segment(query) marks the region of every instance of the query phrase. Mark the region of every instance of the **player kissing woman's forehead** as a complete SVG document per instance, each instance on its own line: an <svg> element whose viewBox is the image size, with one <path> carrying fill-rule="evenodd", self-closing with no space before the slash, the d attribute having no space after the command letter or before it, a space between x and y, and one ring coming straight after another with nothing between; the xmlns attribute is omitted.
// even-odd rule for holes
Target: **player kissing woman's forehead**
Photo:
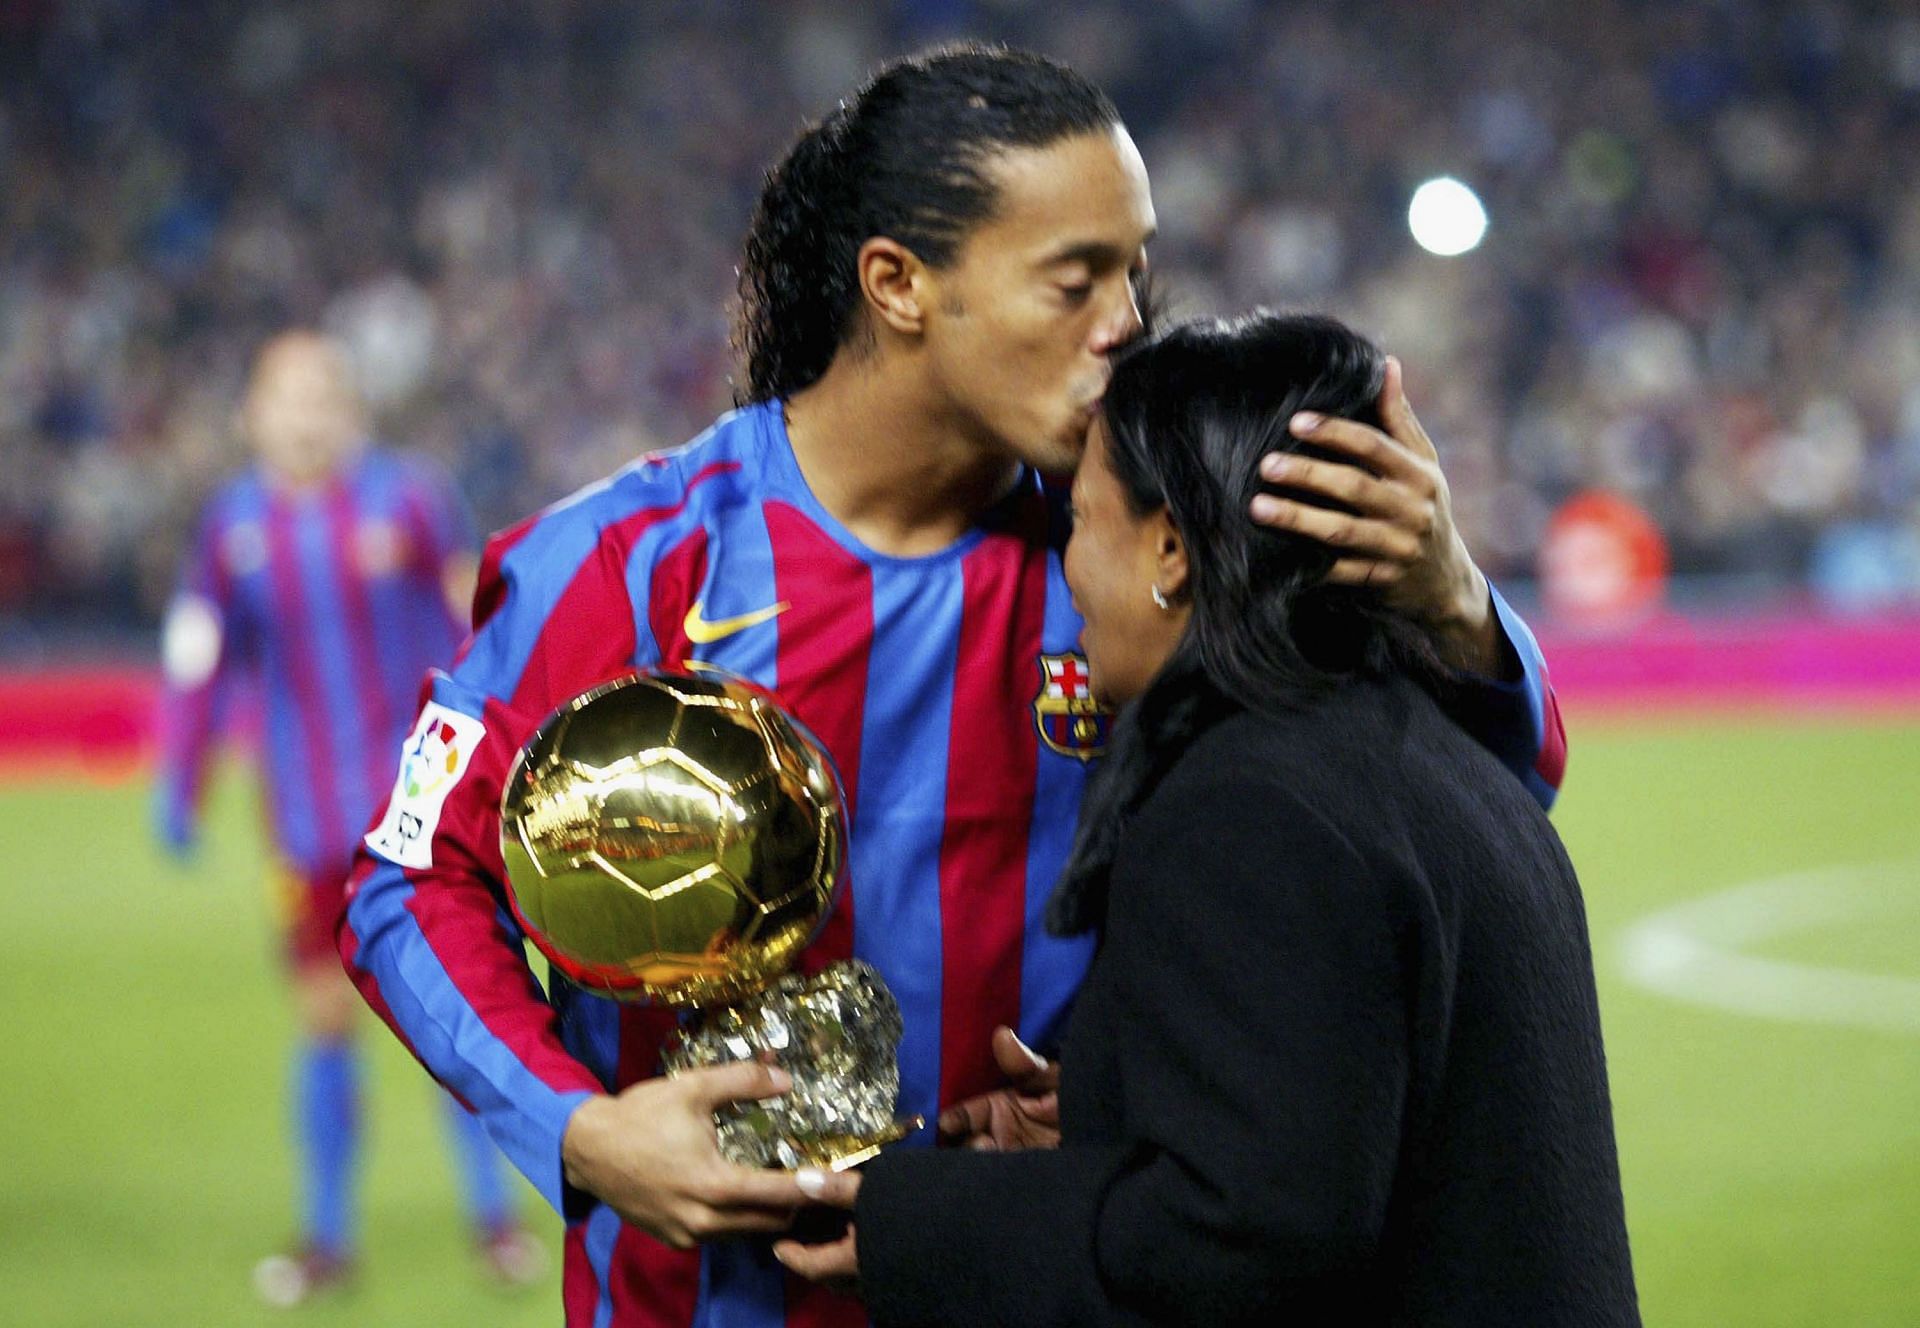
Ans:
<svg viewBox="0 0 1920 1328"><path fill-rule="evenodd" d="M815 1194L794 1176L729 1165L715 1150L714 1106L786 1091L767 1066L741 1064L658 1078L652 1034L590 991L534 983L517 936L500 925L497 862L502 791L515 753L545 713L635 668L725 667L775 692L828 748L853 804L849 886L814 950L869 961L902 999L901 1110L971 1137L983 1095L1036 1071L1008 1027L1054 1048L1091 951L1045 930L1033 908L1062 868L1090 754L1044 744L1035 689L1061 686L1079 639L1049 487L1033 474L1074 470L1125 347L1142 333L1146 250L1157 226L1144 163L1110 100L1065 65L1015 50L959 45L892 62L799 137L766 177L739 264L740 405L682 448L647 459L495 539L484 563L471 644L426 702L465 717L482 738L404 846L365 840L340 941L350 973L442 1081L471 1103L569 1224L568 1322L618 1322L629 1294L660 1324L739 1316L812 1321L820 1303L743 1236L779 1236ZM1245 518L1332 545L1327 581L1367 586L1426 628L1448 663L1481 676L1487 745L1552 796L1539 753L1557 723L1532 636L1500 606L1454 530L1437 461L1386 359L1377 404L1358 419L1292 417L1314 448L1267 457ZM1167 587L1143 579L1114 589L1164 613Z"/></svg>
<svg viewBox="0 0 1920 1328"><path fill-rule="evenodd" d="M1145 164L1113 105L1099 90L1062 66L1018 52L952 49L889 67L860 95L808 130L771 174L748 240L741 278L748 398L790 400L841 368L886 380L898 416L921 420L936 453L979 451L1060 474L1074 467L1109 373L1109 354L1143 330L1139 296L1155 220Z"/></svg>
<svg viewBox="0 0 1920 1328"><path fill-rule="evenodd" d="M738 343L744 362L741 403L779 403L799 469L855 536L877 551L913 556L942 549L1016 483L1020 465L1063 476L1078 463L1119 350L1144 331L1147 249L1157 225L1145 163L1110 99L1071 68L1032 53L962 43L894 62L802 134L768 175L746 238L739 277ZM1296 420L1320 459L1265 458L1251 519L1339 547L1332 580L1379 587L1390 603L1429 625L1452 663L1491 672L1505 665L1490 592L1451 522L1449 494L1433 446L1407 404L1399 364L1390 359L1375 426L1342 420Z"/></svg>

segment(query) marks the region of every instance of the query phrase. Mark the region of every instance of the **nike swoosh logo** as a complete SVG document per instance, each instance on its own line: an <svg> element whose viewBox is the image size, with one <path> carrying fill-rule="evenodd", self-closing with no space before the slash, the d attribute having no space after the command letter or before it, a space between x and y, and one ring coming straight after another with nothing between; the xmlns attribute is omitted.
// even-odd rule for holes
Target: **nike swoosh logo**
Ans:
<svg viewBox="0 0 1920 1328"><path fill-rule="evenodd" d="M708 620L701 617L703 602L697 602L688 610L683 623L683 630L691 643L706 644L720 640L757 625L770 621L790 608L790 604L785 601L741 615L715 620Z"/></svg>

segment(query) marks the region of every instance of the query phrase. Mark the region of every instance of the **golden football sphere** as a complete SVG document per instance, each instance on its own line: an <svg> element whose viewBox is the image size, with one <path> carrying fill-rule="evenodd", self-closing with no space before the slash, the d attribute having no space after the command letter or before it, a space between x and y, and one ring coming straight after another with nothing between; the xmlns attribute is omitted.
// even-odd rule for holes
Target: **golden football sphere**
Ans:
<svg viewBox="0 0 1920 1328"><path fill-rule="evenodd" d="M515 759L502 796L501 837L512 906L530 938L556 969L583 986L625 999L660 998L681 1006L726 1002L762 988L789 969L827 916L841 871L846 837L844 802L828 757L819 742L760 689L723 673L691 675L652 670L596 687L569 702L542 724Z"/></svg>

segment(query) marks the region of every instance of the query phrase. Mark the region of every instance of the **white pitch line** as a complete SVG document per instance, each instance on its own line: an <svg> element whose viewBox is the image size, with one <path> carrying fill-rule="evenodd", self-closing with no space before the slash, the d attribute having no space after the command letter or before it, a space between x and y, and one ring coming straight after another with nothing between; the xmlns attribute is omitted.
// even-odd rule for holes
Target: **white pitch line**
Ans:
<svg viewBox="0 0 1920 1328"><path fill-rule="evenodd" d="M1766 1018L1920 1035L1920 979L1857 972L1740 953L1743 947L1816 926L1867 919L1892 911L1902 902L1920 916L1912 897L1920 891L1920 861L1824 868L1750 882L1656 912L1631 925L1619 941L1625 976L1642 987L1679 1000Z"/></svg>

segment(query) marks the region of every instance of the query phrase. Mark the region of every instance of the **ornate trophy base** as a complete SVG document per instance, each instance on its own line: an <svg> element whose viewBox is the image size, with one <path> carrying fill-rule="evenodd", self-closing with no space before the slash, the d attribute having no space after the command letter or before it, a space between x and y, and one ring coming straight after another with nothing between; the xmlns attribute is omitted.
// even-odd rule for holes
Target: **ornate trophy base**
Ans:
<svg viewBox="0 0 1920 1328"><path fill-rule="evenodd" d="M924 1125L924 1117L915 1115L898 1119L874 1136L827 1136L783 1141L797 1160L790 1162L783 1160L777 1164L789 1169L815 1167L834 1172L852 1169L876 1156L885 1147L907 1137ZM723 1137L722 1150L728 1151Z"/></svg>
<svg viewBox="0 0 1920 1328"><path fill-rule="evenodd" d="M897 1051L904 1030L897 1002L871 966L856 960L837 963L810 977L787 975L759 994L736 1003L699 1010L662 1052L663 1067L669 1073L748 1060L772 1061L792 1076L793 1089L779 1098L733 1104L715 1113L720 1149L731 1160L747 1166L787 1168L818 1167L837 1171L855 1167L921 1127L922 1117L894 1118L899 1082Z"/></svg>

